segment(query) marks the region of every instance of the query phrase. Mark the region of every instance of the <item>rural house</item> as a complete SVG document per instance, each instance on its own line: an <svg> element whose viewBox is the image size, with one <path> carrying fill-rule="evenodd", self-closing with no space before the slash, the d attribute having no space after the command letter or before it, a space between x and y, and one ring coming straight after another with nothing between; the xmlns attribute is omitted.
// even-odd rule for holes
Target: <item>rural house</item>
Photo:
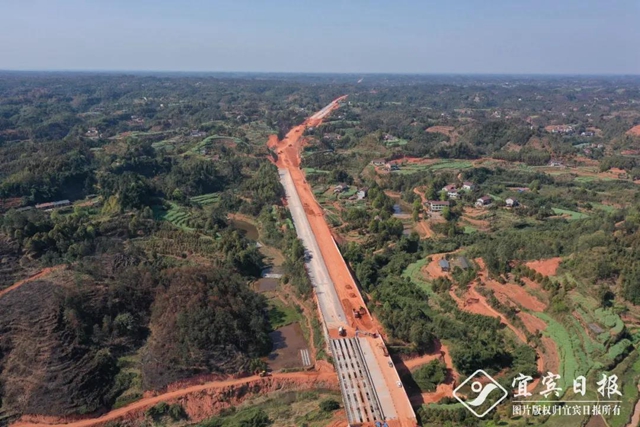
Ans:
<svg viewBox="0 0 640 427"><path fill-rule="evenodd" d="M395 163L387 162L389 163L386 163L385 167L387 171L395 171L400 170L399 164Z"/></svg>
<svg viewBox="0 0 640 427"><path fill-rule="evenodd" d="M334 188L333 193L336 194L341 193L348 190L349 186L346 184L339 184Z"/></svg>
<svg viewBox="0 0 640 427"><path fill-rule="evenodd" d="M467 191L471 191L475 189L475 186L473 182L465 181L463 184L462 189Z"/></svg>
<svg viewBox="0 0 640 427"><path fill-rule="evenodd" d="M366 198L367 192L368 192L368 188L362 188L358 190L356 194L358 200L362 200L362 199Z"/></svg>
<svg viewBox="0 0 640 427"><path fill-rule="evenodd" d="M515 207L519 205L518 201L514 198L510 197L511 198L507 198L505 201L507 207Z"/></svg>
<svg viewBox="0 0 640 427"><path fill-rule="evenodd" d="M431 211L435 212L439 212L443 210L444 210L445 207L449 207L451 202L447 201L428 201L426 203Z"/></svg>
<svg viewBox="0 0 640 427"><path fill-rule="evenodd" d="M492 198L488 196L484 196L476 200L475 206L480 207L484 207L490 205L492 202Z"/></svg>
<svg viewBox="0 0 640 427"><path fill-rule="evenodd" d="M445 259L441 259L438 263L441 269L441 271L446 272L447 272L450 270L450 266L449 262Z"/></svg>

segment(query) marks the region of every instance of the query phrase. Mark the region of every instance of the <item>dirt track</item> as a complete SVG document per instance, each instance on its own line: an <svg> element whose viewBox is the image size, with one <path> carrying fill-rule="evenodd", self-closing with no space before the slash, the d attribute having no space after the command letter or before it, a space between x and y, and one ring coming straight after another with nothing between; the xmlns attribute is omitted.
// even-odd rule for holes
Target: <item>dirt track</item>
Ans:
<svg viewBox="0 0 640 427"><path fill-rule="evenodd" d="M65 266L56 266L52 267L48 267L44 269L38 273L33 275L26 279L17 282L1 291L0 292L0 297L1 297L10 292L18 288L24 284L32 281L40 279L47 276L55 271L61 270Z"/></svg>
<svg viewBox="0 0 640 427"><path fill-rule="evenodd" d="M23 416L21 420L13 424L12 427L83 427L102 426L109 422L131 417L135 418L141 415L142 411L161 402L169 403L183 397L201 392L247 385L264 383L266 390L269 383L277 389L280 387L279 382L288 382L292 384L298 384L306 388L312 388L319 383L337 385L337 379L334 372L297 372L295 373L277 373L270 377L262 378L258 376L253 376L240 379L234 379L223 381L217 381L188 387L151 397L147 397L121 408L111 411L104 415L97 418L77 420L68 422L42 417L35 417Z"/></svg>

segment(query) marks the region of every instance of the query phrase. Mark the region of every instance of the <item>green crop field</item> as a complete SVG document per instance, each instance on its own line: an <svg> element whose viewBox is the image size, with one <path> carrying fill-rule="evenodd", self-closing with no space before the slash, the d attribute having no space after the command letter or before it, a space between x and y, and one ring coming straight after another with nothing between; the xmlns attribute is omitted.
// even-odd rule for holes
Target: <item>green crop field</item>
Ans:
<svg viewBox="0 0 640 427"><path fill-rule="evenodd" d="M428 170L436 171L437 170L443 170L450 169L454 170L472 168L472 163L468 161L453 160L443 159L436 163L430 164L420 164L412 163L404 164L400 166L400 170L394 172L402 175L415 173Z"/></svg>
<svg viewBox="0 0 640 427"><path fill-rule="evenodd" d="M405 139L395 138L396 139L387 140L383 143L387 146L402 146L407 144L409 142Z"/></svg>
<svg viewBox="0 0 640 427"><path fill-rule="evenodd" d="M218 203L220 199L218 193L207 193L209 194L198 195L200 196L195 196L190 198L190 201L199 205L203 206L211 204Z"/></svg>
<svg viewBox="0 0 640 427"><path fill-rule="evenodd" d="M327 171L313 168L303 168L305 175L316 174L328 174L331 172Z"/></svg>
<svg viewBox="0 0 640 427"><path fill-rule="evenodd" d="M617 209L613 206L607 205L600 203L592 203L592 205L594 208L602 210L608 213L612 213L616 211Z"/></svg>
<svg viewBox="0 0 640 427"><path fill-rule="evenodd" d="M599 342L595 341L587 332L580 322L575 318L572 317L569 319L572 325L571 329L575 331L580 337L582 341L582 346L586 352L590 357L595 357L594 354L596 353L603 354L606 350L605 346Z"/></svg>
<svg viewBox="0 0 640 427"><path fill-rule="evenodd" d="M624 327L624 324L620 316L615 313L609 309L599 308L593 311L595 317L598 321L600 323L611 330L611 333L615 335L621 333Z"/></svg>
<svg viewBox="0 0 640 427"><path fill-rule="evenodd" d="M569 220L577 220L587 218L589 217L589 215L579 212L564 209L558 208L552 208L553 212L557 215L568 215L570 216Z"/></svg>
<svg viewBox="0 0 640 427"><path fill-rule="evenodd" d="M558 374L560 374L566 390L567 382L578 376L586 374L590 366L589 360L581 348L577 348L575 339L572 339L571 335L564 326L548 315L544 313L535 313L535 315L547 323L547 329L542 333L553 339L558 350L560 366Z"/></svg>
<svg viewBox="0 0 640 427"><path fill-rule="evenodd" d="M610 426L626 426L634 409L635 403L637 402L639 393L638 384L638 380L640 377L640 357L635 353L615 368L613 372L622 382L620 389L622 394L621 401L622 399L620 414L615 416L607 417Z"/></svg>
<svg viewBox="0 0 640 427"><path fill-rule="evenodd" d="M595 181L612 181L616 180L614 178L606 177L586 176L578 176L574 178L574 182L575 181L579 183L587 183Z"/></svg>
<svg viewBox="0 0 640 427"><path fill-rule="evenodd" d="M170 203L170 209L168 210L161 206L154 206L153 209L155 218L161 220L167 221L180 228L189 231L193 231L194 229L188 226L188 221L190 217L190 213L177 205L173 203Z"/></svg>
<svg viewBox="0 0 640 427"><path fill-rule="evenodd" d="M431 170L454 169L466 169L472 167L472 163L468 161L450 160L444 160L429 166L430 171Z"/></svg>

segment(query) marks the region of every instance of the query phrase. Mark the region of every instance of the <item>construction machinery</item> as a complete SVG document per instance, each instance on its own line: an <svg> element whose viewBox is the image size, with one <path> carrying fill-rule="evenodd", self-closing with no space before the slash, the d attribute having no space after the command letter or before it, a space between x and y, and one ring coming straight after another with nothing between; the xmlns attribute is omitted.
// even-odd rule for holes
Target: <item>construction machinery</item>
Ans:
<svg viewBox="0 0 640 427"><path fill-rule="evenodd" d="M346 329L344 327L340 326L338 329L338 332L339 336L343 337L346 336Z"/></svg>

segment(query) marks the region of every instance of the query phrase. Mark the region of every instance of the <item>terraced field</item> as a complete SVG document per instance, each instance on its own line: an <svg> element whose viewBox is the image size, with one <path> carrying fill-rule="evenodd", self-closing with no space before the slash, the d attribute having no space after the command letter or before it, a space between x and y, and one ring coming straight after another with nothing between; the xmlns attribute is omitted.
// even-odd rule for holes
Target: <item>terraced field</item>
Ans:
<svg viewBox="0 0 640 427"><path fill-rule="evenodd" d="M161 206L154 206L153 209L155 218L161 220L167 221L180 228L184 230L190 231L195 230L187 224L191 216L189 212L184 209L173 203L170 203L170 209L168 210Z"/></svg>
<svg viewBox="0 0 640 427"><path fill-rule="evenodd" d="M463 169L467 169L472 167L472 163L468 161L441 160L436 163L428 164L411 163L402 165L399 170L393 173L402 174L411 174L423 171L429 170L433 171L450 169L454 170Z"/></svg>
<svg viewBox="0 0 640 427"><path fill-rule="evenodd" d="M200 196L195 196L190 198L190 201L199 205L204 206L217 203L220 201L220 197L218 193L207 193L209 194L198 195Z"/></svg>
<svg viewBox="0 0 640 427"><path fill-rule="evenodd" d="M560 368L558 373L561 377L564 384L564 390L569 385L568 381L581 375L585 375L590 366L589 360L580 346L565 327L553 318L545 313L535 313L533 314L548 324L547 329L542 333L553 339L558 349L559 356Z"/></svg>

